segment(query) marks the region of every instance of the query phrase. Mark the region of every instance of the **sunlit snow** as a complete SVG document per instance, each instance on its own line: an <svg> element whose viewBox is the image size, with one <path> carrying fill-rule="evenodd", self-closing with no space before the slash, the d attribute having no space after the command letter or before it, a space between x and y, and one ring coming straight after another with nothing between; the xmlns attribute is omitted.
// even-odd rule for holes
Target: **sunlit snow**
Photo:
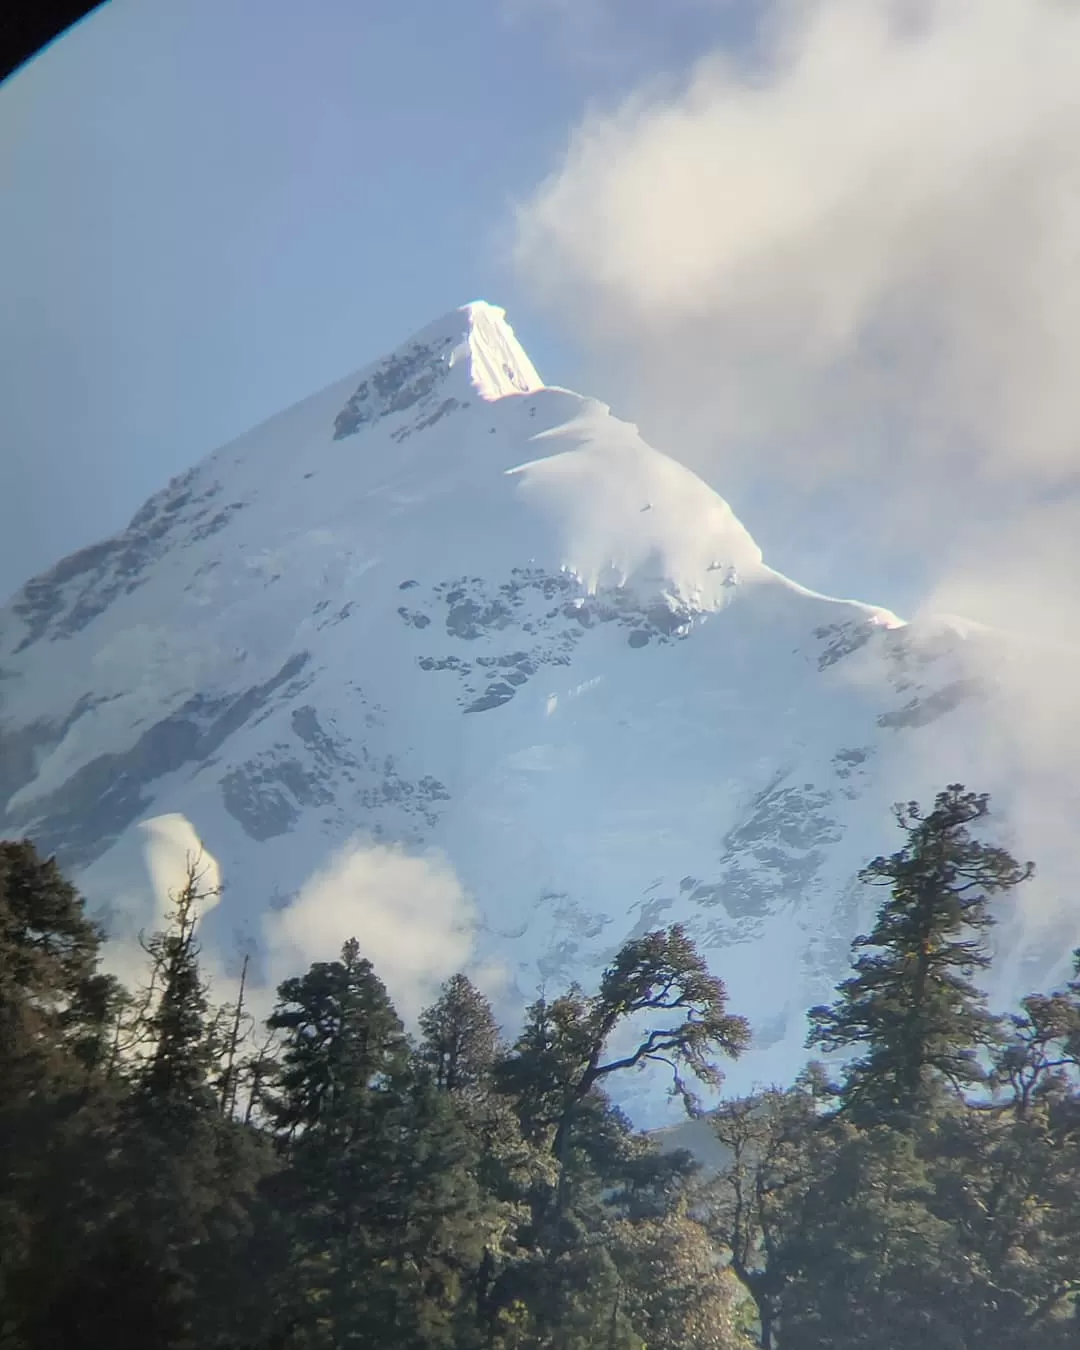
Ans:
<svg viewBox="0 0 1080 1350"><path fill-rule="evenodd" d="M205 921L204 938L224 967L255 951L254 980L279 978L284 946L306 959L355 932L409 1010L452 963L484 971L508 1020L540 988L591 980L627 934L686 920L757 1033L757 1049L732 1075L733 1086L790 1075L802 1062L803 1011L843 973L849 944L877 901L853 880L866 857L896 844L888 806L958 778L995 792L979 729L993 691L971 673L969 646L999 637L950 625L908 628L886 609L818 596L767 568L752 537L717 492L595 401L544 386L499 309L479 302L452 313L385 358L226 445L147 503L126 531L29 582L0 617L0 798L5 833L31 832L77 874L89 897L119 921L145 877L134 841L147 820L183 820L220 866L225 893ZM641 1116L663 1116L663 1085L642 1083ZM388 878L400 883L400 924Z"/></svg>

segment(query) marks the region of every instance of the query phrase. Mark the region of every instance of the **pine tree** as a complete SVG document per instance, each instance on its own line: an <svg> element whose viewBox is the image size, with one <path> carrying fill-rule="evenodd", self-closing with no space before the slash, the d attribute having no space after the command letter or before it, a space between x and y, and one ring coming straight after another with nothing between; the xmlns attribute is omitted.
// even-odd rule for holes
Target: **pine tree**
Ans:
<svg viewBox="0 0 1080 1350"><path fill-rule="evenodd" d="M281 1036L276 1088L263 1102L282 1150L284 1169L271 1184L272 1197L285 1214L288 1231L278 1286L282 1301L272 1312L304 1329L308 1344L341 1347L382 1339L389 1345L399 1310L393 1252L406 1220L399 1184L409 1051L401 1021L370 962L360 957L358 943L352 938L343 947L340 961L315 963L304 976L284 981L268 1025Z"/></svg>
<svg viewBox="0 0 1080 1350"><path fill-rule="evenodd" d="M40 1094L50 1082L54 1087L78 1080L77 1066L93 1059L93 1046L99 1044L110 1008L111 984L97 973L101 932L86 918L83 900L61 874L54 859L42 860L31 840L0 842L0 1112Z"/></svg>
<svg viewBox="0 0 1080 1350"><path fill-rule="evenodd" d="M419 1049L419 1061L431 1072L435 1086L440 1090L463 1095L476 1093L488 1082L499 1050L499 1032L490 1003L464 974L456 974L443 985L438 1000L421 1013L419 1021L422 1038Z"/></svg>
<svg viewBox="0 0 1080 1350"><path fill-rule="evenodd" d="M240 1086L245 1067L240 1058L240 1053L254 1026L254 1020L245 1008L245 994L250 957L250 953L245 953L242 964L236 1002L231 1006L222 1009L227 1028L221 1049L219 1070L214 1085L220 1112L227 1119L233 1118L237 1110Z"/></svg>
<svg viewBox="0 0 1080 1350"><path fill-rule="evenodd" d="M29 840L0 842L0 1159L0 1335L18 1347L21 1333L28 1337L52 1301L54 1254L78 1235L84 1212L99 1209L97 1198L87 1196L97 1164L96 1149L84 1146L84 1138L95 1136L99 1122L100 1067L115 999L116 984L97 972L100 933L86 917L82 899L62 875L53 859L43 859Z"/></svg>
<svg viewBox="0 0 1080 1350"><path fill-rule="evenodd" d="M457 1346L478 1323L476 1283L486 1250L498 1248L509 1221L506 1204L484 1190L480 1181L491 1169L477 1107L484 1074L494 1046L493 1024L487 1004L465 980L452 981L424 1020L428 1033L426 1052L411 1058L402 1025L381 982L351 939L338 962L317 964L303 978L284 982L270 1024L282 1037L276 1092L265 1102L284 1149L285 1170L273 1183L292 1230L283 1256L294 1277L287 1315L297 1319L313 1345L380 1344L390 1350Z"/></svg>
<svg viewBox="0 0 1080 1350"><path fill-rule="evenodd" d="M1028 996L1012 1016L993 1020L971 978L987 963L988 900L1031 874L1004 851L973 838L988 801L952 786L925 816L914 804L897 810L906 846L863 873L891 891L833 1006L812 1010L815 1043L858 1054L835 1086L812 1064L794 1087L723 1104L708 1116L727 1157L712 1178L636 1131L604 1091L626 1071L659 1062L693 1110L690 1080L716 1088L722 1055L739 1053L748 1033L680 927L623 946L592 995L576 987L534 1002L512 1052L501 1051L490 1005L463 975L450 980L421 1019L421 1044L412 1047L384 987L352 939L340 956L282 984L267 1036L254 1056L242 1053L245 979L235 1006L214 1010L200 972L196 917L203 883L192 865L171 926L145 943L153 971L137 1001L97 970L98 938L71 886L26 843L0 845L0 1334L3 1350L95 1350L102 1345L160 1350L583 1350L741 1350L750 1342L796 1350L1077 1350L1080 1328L1080 964L1064 989Z"/></svg>
<svg viewBox="0 0 1080 1350"><path fill-rule="evenodd" d="M484 1143L475 1130L474 1106L420 1078L411 1085L404 1100L396 1155L399 1222L392 1247L396 1306L393 1334L383 1344L464 1350L484 1320L479 1295L482 1269L502 1247L515 1215L514 1208L484 1186L491 1162L483 1156Z"/></svg>
<svg viewBox="0 0 1080 1350"><path fill-rule="evenodd" d="M567 1344L634 1344L630 1324L618 1309L619 1278L603 1237L614 1210L625 1204L632 1185L644 1181L640 1144L625 1116L611 1105L604 1089L618 1075L657 1062L672 1072L673 1090L693 1105L686 1075L715 1088L721 1077L715 1056L739 1054L749 1038L745 1020L728 1012L724 986L708 969L683 929L678 925L626 943L603 974L597 994L589 996L576 986L552 1000L542 997L531 1006L514 1049L496 1066L496 1083L515 1104L523 1138L535 1155L547 1154L549 1171L536 1170L524 1196L529 1216L517 1233L522 1254L502 1267L493 1286L491 1306L503 1318L516 1305L527 1311L535 1340L522 1339L521 1345L561 1344L544 1336L564 1336ZM626 1053L610 1053L609 1042L632 1027Z"/></svg>
<svg viewBox="0 0 1080 1350"><path fill-rule="evenodd" d="M961 1350L968 1346L965 1299L969 1273L953 1224L937 1211L934 1179L913 1132L879 1124L861 1126L842 1114L806 1136L803 1153L804 1183L792 1198L783 1236L771 1269L782 1277L776 1302L778 1341L785 1350L908 1350L916 1344L931 1350Z"/></svg>
<svg viewBox="0 0 1080 1350"><path fill-rule="evenodd" d="M629 1321L625 1284L605 1238L615 1244L615 1234L590 1233L570 1249L550 1252L536 1246L526 1247L521 1260L502 1273L491 1323L483 1344L487 1350L648 1350L643 1340Z"/></svg>
<svg viewBox="0 0 1080 1350"><path fill-rule="evenodd" d="M217 895L217 889L206 884L206 871L197 858L188 858L184 883L174 896L169 928L152 936L145 945L152 962L151 986L156 996L146 1018L146 1036L151 1049L139 1082L144 1096L159 1112L207 1109L213 1099L208 1083L214 1052L208 1020L209 998L199 967L200 948L197 938L200 905Z"/></svg>
<svg viewBox="0 0 1080 1350"><path fill-rule="evenodd" d="M277 1092L269 1104L275 1131L290 1142L316 1141L321 1148L350 1134L357 1111L394 1084L406 1069L408 1049L403 1025L370 962L360 957L358 941L351 939L344 944L340 961L315 963L304 976L288 979L279 987L277 1005L267 1024L282 1036Z"/></svg>
<svg viewBox="0 0 1080 1350"><path fill-rule="evenodd" d="M969 976L990 964L983 937L994 921L988 909L989 897L1012 889L1033 874L1032 864L1021 865L1003 848L976 840L970 827L983 821L989 812L989 797L966 792L962 785L952 785L937 796L933 810L925 815L916 802L895 807L896 819L908 837L901 851L874 859L861 873L862 880L891 887L871 934L855 939L854 975L839 986L836 1003L811 1009L808 1044L832 1051L861 1047L864 1053L847 1067L841 1098L845 1109L861 1122L911 1120L920 1114L943 1085L963 1088L984 1078L977 1052L996 1043L996 1023Z"/></svg>
<svg viewBox="0 0 1080 1350"><path fill-rule="evenodd" d="M184 881L172 898L173 908L167 926L144 941L150 969L130 1039L135 1062L128 1076L131 1088L114 1125L108 1182L118 1197L86 1255L86 1264L74 1273L75 1282L123 1276L110 1254L137 1250L146 1277L167 1292L178 1345L207 1339L216 1320L225 1315L233 1291L222 1278L231 1265L234 1245L249 1231L252 1195L269 1162L259 1140L222 1115L214 1080L225 1050L217 1031L222 1016L211 1008L207 985L201 973L198 928L201 907L216 893L198 856L188 859ZM101 1289L101 1307L123 1307L129 1291Z"/></svg>
<svg viewBox="0 0 1080 1350"><path fill-rule="evenodd" d="M1079 948L1073 955L1074 977L1065 988L1050 994L1031 994L1022 1000L1022 1011L1007 1018L1007 1036L995 1059L993 1081L1000 1088L1009 1087L1013 1112L1022 1117L1041 1099L1060 1094L1080 1072L1080 952Z"/></svg>

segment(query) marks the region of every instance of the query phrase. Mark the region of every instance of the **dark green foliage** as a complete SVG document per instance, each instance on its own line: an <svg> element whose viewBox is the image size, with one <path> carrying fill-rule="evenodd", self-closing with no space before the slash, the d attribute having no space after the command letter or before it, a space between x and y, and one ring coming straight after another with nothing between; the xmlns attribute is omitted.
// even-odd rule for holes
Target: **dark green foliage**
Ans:
<svg viewBox="0 0 1080 1350"><path fill-rule="evenodd" d="M661 1063L672 1073L672 1090L692 1106L695 1101L683 1076L687 1072L703 1084L716 1088L723 1077L716 1056L739 1056L750 1040L746 1020L727 1011L727 995L722 981L712 975L680 924L627 942L602 976L598 994L589 996L576 987L550 1003L542 997L527 1012L525 1025L512 1054L497 1067L501 1084L518 1099L524 1132L534 1141L549 1135L553 1154L561 1159L578 1106L616 1074ZM625 1054L612 1056L606 1053L613 1034L634 1018L640 1030L636 1045Z"/></svg>
<svg viewBox="0 0 1080 1350"><path fill-rule="evenodd" d="M750 1042L747 1020L727 1012L727 995L722 981L711 973L681 924L626 942L602 977L599 994L590 1001L587 1022L587 1059L575 1090L579 1097L608 1075L649 1063L663 1063L671 1070L674 1090L687 1100L689 1091L681 1074L688 1072L702 1084L717 1088L723 1077L716 1056L737 1057ZM603 1053L608 1039L622 1023L642 1013L650 1022L636 1047L625 1056L604 1060Z"/></svg>
<svg viewBox="0 0 1080 1350"><path fill-rule="evenodd" d="M86 918L82 900L61 875L53 859L42 860L29 840L0 843L0 1110L41 1091L48 1084L57 1087L78 1081L80 1068L91 1065L101 1052L99 1048L111 1007L111 984L96 972L100 934Z"/></svg>
<svg viewBox="0 0 1080 1350"><path fill-rule="evenodd" d="M359 1105L374 1110L407 1066L407 1044L404 1028L370 962L360 957L358 943L352 938L343 947L341 961L314 964L305 976L286 980L278 990L278 1003L267 1024L282 1035L276 1090L267 1100L274 1131L289 1143L312 1148L351 1137Z"/></svg>
<svg viewBox="0 0 1080 1350"><path fill-rule="evenodd" d="M771 1348L782 1298L788 1283L789 1246L800 1235L800 1206L815 1181L814 1157L819 1137L815 1078L810 1074L788 1091L773 1089L749 1098L725 1102L710 1115L710 1124L728 1159L720 1172L704 1188L697 1199L708 1231L729 1255L730 1267L754 1303L761 1346Z"/></svg>
<svg viewBox="0 0 1080 1350"><path fill-rule="evenodd" d="M1077 1069L1080 987L1029 997L1007 1022L991 1017L971 976L990 962L983 939L992 921L987 900L1031 875L1004 850L975 840L968 828L988 815L988 800L952 785L925 816L914 803L896 812L909 837L902 851L869 864L863 879L891 887L871 935L857 940L853 976L840 985L834 1006L811 1010L812 1042L827 1050L857 1050L834 1088L816 1065L794 1089L722 1106L714 1120L732 1156L703 1199L713 1233L732 1251L732 1268L757 1303L760 1343L786 1350L1007 1350L1041 1350L1079 1344L1080 1244L1080 1086Z"/></svg>
<svg viewBox="0 0 1080 1350"><path fill-rule="evenodd" d="M344 945L341 961L315 964L305 976L284 981L269 1025L281 1035L277 1082L265 1105L286 1166L276 1181L274 1196L285 1210L288 1237L281 1274L282 1313L310 1345L360 1345L365 1326L389 1338L406 1307L392 1278L395 1246L406 1234L408 1197L405 1191L408 1048L404 1029L379 978L352 939Z"/></svg>
<svg viewBox="0 0 1080 1350"><path fill-rule="evenodd" d="M29 845L4 845L6 918L0 968L9 1028L22 1029L29 1048L6 1083L20 1086L2 1112L9 1172L1 1210L13 1227L0 1243L0 1344L22 1347L193 1346L204 1295L228 1245L244 1228L243 1204L262 1168L259 1143L219 1116L206 1083L214 1065L214 1048L194 934L199 893L197 868L190 868L170 927L145 943L151 966L145 996L133 1000L97 969L98 936L82 915L82 902L50 863L40 862Z"/></svg>
<svg viewBox="0 0 1080 1350"><path fill-rule="evenodd" d="M545 1306L564 1287L555 1280L567 1269L577 1270L572 1259L621 1205L645 1222L651 1201L663 1212L664 1201L673 1202L678 1189L672 1168L651 1165L626 1117L612 1106L603 1088L619 1074L659 1062L672 1073L673 1088L692 1106L684 1072L713 1087L722 1077L715 1056L739 1054L749 1038L745 1020L727 1012L725 986L710 974L684 930L677 926L627 942L603 974L597 994L589 995L576 986L555 999L539 998L527 1011L524 1026L511 1052L495 1065L494 1084L513 1105L522 1141L546 1167L534 1166L516 1197L529 1214L519 1238L529 1253L504 1267L497 1295L503 1308L530 1288L525 1300ZM609 1041L629 1025L635 1033L625 1054L610 1054ZM573 1306L581 1315L581 1296L574 1295Z"/></svg>
<svg viewBox="0 0 1080 1350"><path fill-rule="evenodd" d="M421 1041L419 1049L419 1061L429 1070L437 1089L461 1095L477 1093L488 1079L499 1050L499 1033L490 1003L465 975L457 974L445 983L436 1002L422 1013L420 1019Z"/></svg>
<svg viewBox="0 0 1080 1350"><path fill-rule="evenodd" d="M1071 1074L1080 1068L1080 949L1073 954L1074 978L1065 989L1048 995L1033 994L1022 1000L1022 1012L1007 1018L1007 1032L995 1058L993 1078L998 1087L1007 1085L1012 1094L1017 1113L1023 1117L1038 1102L1054 1098L1066 1089Z"/></svg>
<svg viewBox="0 0 1080 1350"><path fill-rule="evenodd" d="M982 936L993 923L987 898L1016 886L1032 874L1032 864L1019 865L1005 849L976 840L968 827L988 816L988 799L954 784L937 796L933 810L925 816L916 802L896 807L896 817L907 838L905 846L891 856L875 858L862 873L863 881L890 886L871 934L857 938L853 946L864 953L854 962L854 975L840 985L835 1005L811 1009L809 1044L829 1051L860 1047L865 1052L848 1066L842 1096L854 1116L864 1121L909 1119L925 1109L941 1086L964 1087L983 1080L978 1051L995 1043L997 1027L970 975L990 963Z"/></svg>
<svg viewBox="0 0 1080 1350"><path fill-rule="evenodd" d="M156 1260L136 1234L105 1233L61 1270L62 1280L51 1296L38 1297L21 1330L23 1344L67 1350L95 1350L107 1346L111 1350L166 1350L190 1343L186 1333L186 1317L178 1293L176 1277Z"/></svg>
<svg viewBox="0 0 1080 1350"><path fill-rule="evenodd" d="M448 980L410 1038L358 941L282 985L264 1037L249 1038L244 971L234 1003L216 1007L199 967L198 910L207 893L193 863L166 928L145 941L150 973L134 998L98 970L98 937L72 887L26 843L0 844L0 1329L0 1350L348 1350L839 1350L1078 1350L1080 1340L1080 973L1061 990L1030 995L1010 1017L991 1018L973 976L987 965L988 900L1031 872L970 833L987 815L987 799L950 786L926 816L913 804L898 811L906 846L863 873L890 890L832 1007L812 1010L814 1044L851 1055L836 1085L813 1063L793 1086L723 1103L708 1116L726 1159L706 1177L687 1154L661 1154L606 1095L629 1071L659 1064L690 1111L701 1115L690 1086L718 1087L723 1058L743 1051L749 1034L682 927L646 934L618 951L592 994L575 987L533 1003L512 1049L503 1048L490 1005L464 974Z"/></svg>
<svg viewBox="0 0 1080 1350"><path fill-rule="evenodd" d="M158 1112L170 1110L182 1118L209 1106L211 1095L208 1082L214 1051L208 1033L209 1000L199 967L200 950L196 937L200 906L219 893L204 885L205 875L197 860L189 860L184 884L173 899L173 912L168 929L153 935L144 945L151 961L150 1000L144 1031L150 1049L138 1078L144 1100Z"/></svg>
<svg viewBox="0 0 1080 1350"><path fill-rule="evenodd" d="M809 1177L776 1264L785 1281L779 1299L780 1343L819 1350L861 1347L955 1346L963 1322L958 1319L957 1282L965 1277L961 1260L950 1257L953 1235L947 1222L933 1213L934 1187L912 1135L879 1125L863 1129L840 1119L830 1129L819 1133L807 1153Z"/></svg>
<svg viewBox="0 0 1080 1350"><path fill-rule="evenodd" d="M618 1225L609 1244L620 1276L621 1312L648 1346L662 1346L667 1350L708 1350L749 1345L740 1328L744 1319L733 1273L717 1260L718 1250L706 1226L680 1202L648 1221Z"/></svg>
<svg viewBox="0 0 1080 1350"><path fill-rule="evenodd" d="M86 1106L89 1082L100 1056L112 1003L112 985L96 973L99 935L85 917L83 902L52 861L41 858L29 841L0 843L0 1199L0 1344L5 1324L24 1316L36 1253L45 1239L45 1214L55 1199L58 1167L92 1117Z"/></svg>

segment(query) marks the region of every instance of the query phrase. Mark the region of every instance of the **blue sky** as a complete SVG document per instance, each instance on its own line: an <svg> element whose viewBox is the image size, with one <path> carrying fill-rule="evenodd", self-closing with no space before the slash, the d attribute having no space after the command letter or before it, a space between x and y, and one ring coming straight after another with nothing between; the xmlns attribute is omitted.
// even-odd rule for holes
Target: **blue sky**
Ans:
<svg viewBox="0 0 1080 1350"><path fill-rule="evenodd" d="M0 522L0 587L5 593L64 553L118 527L167 478L235 434L369 360L451 307L478 296L506 304L541 372L552 381L575 384L576 363L560 324L536 311L509 263L513 205L547 175L589 103L609 104L643 81L678 74L704 50L736 34L729 7L686 0L627 0L616 8L542 0L318 0L305 6L284 0L112 0L0 89L0 178L6 186L0 231L0 400L5 447Z"/></svg>
<svg viewBox="0 0 1080 1350"><path fill-rule="evenodd" d="M1080 232L1080 8L1053 0L502 0L183 0L113 0L0 88L0 420L4 449L0 520L0 592L121 524L168 478L236 434L376 357L446 310L475 297L502 303L544 378L601 397L726 495L777 566L809 585L910 611L925 603L1000 623L1033 616L1052 633L1080 614L1080 408L1080 272L1075 263Z"/></svg>

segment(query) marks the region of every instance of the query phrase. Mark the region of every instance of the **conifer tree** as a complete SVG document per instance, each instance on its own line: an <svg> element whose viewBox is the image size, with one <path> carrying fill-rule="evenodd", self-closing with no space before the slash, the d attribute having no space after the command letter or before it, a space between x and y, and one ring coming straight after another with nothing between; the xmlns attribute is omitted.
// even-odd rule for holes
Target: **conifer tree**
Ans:
<svg viewBox="0 0 1080 1350"><path fill-rule="evenodd" d="M83 900L61 874L54 859L42 859L31 840L0 842L0 1111L40 1093L47 1082L57 1085L70 1081L78 1061L85 1061L88 1046L97 1043L108 1017L111 984L96 972L101 935L85 915Z"/></svg>
<svg viewBox="0 0 1080 1350"><path fill-rule="evenodd" d="M1073 981L1051 994L1030 994L1007 1020L1008 1036L995 1058L991 1082L997 1097L950 1121L938 1140L932 1164L938 1176L941 1210L951 1215L979 1282L974 1288L968 1319L987 1347L1041 1350L1074 1342L1080 1321L1080 1230L1074 1218L1080 1207L1080 979L1080 956L1076 954Z"/></svg>
<svg viewBox="0 0 1080 1350"><path fill-rule="evenodd" d="M993 1081L1000 1088L1009 1087L1014 1113L1022 1117L1040 1100L1061 1094L1080 1071L1080 952L1079 948L1073 955L1073 978L1064 989L1048 994L1031 994L1022 1000L1021 1012L1008 1016L1006 1037L995 1059Z"/></svg>
<svg viewBox="0 0 1080 1350"><path fill-rule="evenodd" d="M1032 864L1019 864L1005 848L979 841L970 829L988 817L989 799L954 784L938 795L929 814L913 802L895 807L897 821L908 837L903 847L891 856L875 858L861 873L862 880L891 888L870 934L855 939L854 975L840 984L836 1003L811 1009L808 1044L830 1051L858 1048L864 1052L847 1067L841 1098L845 1109L861 1122L911 1120L925 1111L935 1092L944 1085L962 1088L982 1080L978 1051L995 1043L996 1022L969 976L990 964L983 936L994 921L988 906L990 896L1008 891L1032 875Z"/></svg>
<svg viewBox="0 0 1080 1350"><path fill-rule="evenodd" d="M912 1132L881 1124L861 1125L841 1114L805 1136L803 1159L805 1182L794 1197L773 1269L783 1277L777 1300L777 1338L782 1350L909 1350L916 1345L932 1350L957 1350L968 1345L964 1295L970 1275L952 1223L937 1211L934 1177Z"/></svg>
<svg viewBox="0 0 1080 1350"><path fill-rule="evenodd" d="M315 963L304 976L288 979L279 987L277 1005L267 1024L282 1037L277 1089L270 1105L275 1130L291 1142L325 1146L338 1138L349 1138L357 1113L394 1085L407 1068L407 1043L402 1023L370 962L360 956L357 939L349 939L343 946L340 961Z"/></svg>
<svg viewBox="0 0 1080 1350"><path fill-rule="evenodd" d="M208 988L201 971L198 928L202 907L217 894L200 857L188 857L183 882L173 896L167 926L143 941L150 969L131 1039L136 1062L130 1075L131 1090L116 1117L110 1181L120 1198L86 1257L97 1279L122 1278L122 1268L115 1269L111 1253L137 1251L147 1278L166 1290L180 1340L205 1339L211 1326L225 1313L232 1291L222 1284L232 1246L247 1230L251 1195L266 1165L265 1150L257 1140L222 1118L213 1081L223 1048L216 1033L220 1016L211 1007ZM113 1306L122 1305L128 1291L117 1287L112 1294Z"/></svg>
<svg viewBox="0 0 1080 1350"><path fill-rule="evenodd" d="M289 1216L290 1234L281 1258L279 1315L306 1327L311 1345L359 1345L360 1329L388 1342L399 1308L393 1276L393 1252L405 1221L399 1184L408 1048L402 1024L381 981L352 938L344 944L340 961L315 963L304 976L287 979L279 988L277 1005L267 1024L281 1036L276 1089L264 1099L286 1166L272 1190Z"/></svg>
<svg viewBox="0 0 1080 1350"><path fill-rule="evenodd" d="M235 1006L214 1010L198 967L197 912L203 882L191 868L172 925L146 942L153 973L136 1001L97 970L97 936L71 886L25 842L0 845L0 1334L3 1350L143 1350L624 1350L743 1350L749 1340L777 1350L1070 1350L1080 1343L1080 967L1063 989L1026 997L1012 1016L993 1020L972 980L987 961L988 900L1031 872L975 836L988 802L953 785L925 816L914 804L898 810L906 845L863 873L890 890L833 1007L812 1010L818 1045L857 1053L837 1086L812 1064L793 1087L722 1104L709 1118L726 1155L711 1178L637 1131L604 1091L630 1069L660 1062L691 1107L691 1081L717 1086L722 1055L740 1052L747 1031L681 928L645 935L620 949L593 995L573 987L535 1002L512 1052L501 1050L489 1004L463 975L446 982L411 1046L388 994L356 942L282 986L266 1039L243 1055L245 979Z"/></svg>
<svg viewBox="0 0 1080 1350"><path fill-rule="evenodd" d="M97 1121L94 1091L116 985L97 972L100 933L85 915L83 901L52 859L43 859L31 841L0 841L0 1238L0 1335L36 1324L53 1301L55 1255L78 1231L83 1198L94 1166L80 1138Z"/></svg>
<svg viewBox="0 0 1080 1350"><path fill-rule="evenodd" d="M239 1057L243 1045L253 1029L254 1020L245 1008L245 995L250 954L245 952L242 964L236 1001L231 1007L222 1010L228 1023L220 1055L221 1063L214 1085L220 1112L225 1118L232 1118L236 1112L243 1067Z"/></svg>
<svg viewBox="0 0 1080 1350"><path fill-rule="evenodd" d="M208 1021L209 999L199 966L200 946L196 938L201 906L219 892L206 883L206 870L197 858L188 858L184 883L175 895L168 928L155 934L144 944L152 962L151 985L156 995L146 1017L146 1035L151 1049L140 1081L143 1094L160 1112L182 1108L207 1109L212 1099L208 1081L214 1053Z"/></svg>
<svg viewBox="0 0 1080 1350"><path fill-rule="evenodd" d="M436 1002L421 1013L419 1023L422 1037L419 1049L420 1062L430 1071L437 1089L463 1095L478 1092L489 1079L499 1048L499 1031L489 1002L463 973L451 977L443 986Z"/></svg>

